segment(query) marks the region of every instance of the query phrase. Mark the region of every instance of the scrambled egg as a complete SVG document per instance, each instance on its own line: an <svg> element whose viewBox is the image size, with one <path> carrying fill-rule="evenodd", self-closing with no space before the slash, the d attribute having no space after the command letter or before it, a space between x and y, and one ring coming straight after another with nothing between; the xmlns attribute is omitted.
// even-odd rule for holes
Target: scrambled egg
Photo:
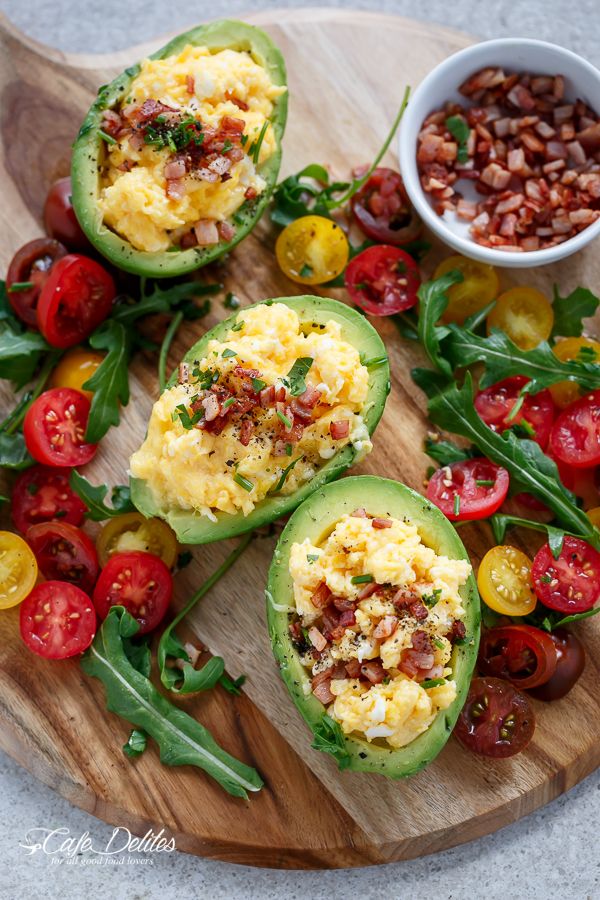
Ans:
<svg viewBox="0 0 600 900"><path fill-rule="evenodd" d="M319 622L323 610L314 607L311 598L318 587L325 583L334 596L355 601L355 623L346 628L341 638L332 640L316 660L314 651L306 653L301 660L314 676L341 662L380 660L386 676L382 683L372 685L356 678L333 678L329 687L333 698L328 711L346 733L359 732L369 740L383 738L392 747L404 747L430 726L439 711L448 707L457 696L450 666L452 646L446 635L465 613L459 591L472 570L468 562L439 556L422 542L417 527L411 522L392 518L390 527L379 529L373 527L371 518L344 515L323 542L316 546L308 540L292 545L289 570L293 580L294 603L302 626L309 628ZM421 630L429 636L434 652L434 664L442 673L443 683L426 688L399 670L403 650L412 648L412 635ZM398 588L406 588L427 607L427 619L418 619L408 611L401 616L391 599ZM386 638L377 639L374 635L377 626L388 615L398 620L394 632ZM368 575L377 585L387 586L381 591L359 601L358 596L369 582Z"/></svg>
<svg viewBox="0 0 600 900"><path fill-rule="evenodd" d="M136 249L153 252L166 250L188 229L201 219L226 220L244 203L246 189L253 188L258 195L264 190L265 184L248 153L230 169L228 180L211 183L189 177L185 179L186 194L178 199L167 197L164 167L170 156L169 148L159 149L148 145L136 150L124 136L108 148L107 168L104 174L99 204L106 224L128 240ZM227 49L212 53L208 48L188 45L177 57L142 61L140 72L131 85L125 104L140 104L151 98L198 118L206 125L217 128L225 115L245 120L245 150L249 150L272 113L274 101L287 89L272 83L266 70L252 59L248 53ZM260 147L258 164L262 165L274 153L276 146L273 130L269 124ZM188 76L193 79L193 95L188 92ZM241 109L232 101L233 97L249 108ZM131 170L125 171L119 167L124 165Z"/></svg>
<svg viewBox="0 0 600 900"><path fill-rule="evenodd" d="M273 455L281 424L274 409L257 408L255 431L247 447L240 443L238 426L232 421L218 435L196 428L186 429L177 414L177 407L188 402L197 389L192 384L179 384L165 391L153 407L146 440L130 461L131 475L147 481L159 506L194 510L214 520L214 511L249 514L278 484L285 469L295 461L278 493L285 495L292 493L313 476L318 468L344 445L352 443L361 457L371 451L372 444L361 414L368 392L368 370L361 364L358 350L342 339L340 325L331 320L321 329L304 334L297 313L285 305L276 303L269 306L264 304L239 312L232 330L223 342L212 340L208 345L206 358L198 361L198 368L204 372L218 368L222 380L238 366L257 370L267 386L278 386L298 359L306 356L314 361L305 377L307 387L317 388L322 395L312 420L305 429L299 441L293 444L291 457ZM334 441L329 434L331 421L350 421L349 437ZM246 489L235 478L236 474L251 483L251 491Z"/></svg>

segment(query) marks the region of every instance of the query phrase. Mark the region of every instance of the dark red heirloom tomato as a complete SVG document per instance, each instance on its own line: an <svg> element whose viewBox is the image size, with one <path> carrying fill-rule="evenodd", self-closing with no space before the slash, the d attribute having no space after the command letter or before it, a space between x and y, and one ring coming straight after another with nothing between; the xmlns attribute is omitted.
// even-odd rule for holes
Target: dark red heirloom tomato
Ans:
<svg viewBox="0 0 600 900"><path fill-rule="evenodd" d="M557 418L552 429L550 440L550 450L557 459L575 468L588 468L600 464L600 391L593 391L565 408Z"/></svg>
<svg viewBox="0 0 600 900"><path fill-rule="evenodd" d="M11 513L14 524L18 531L25 533L30 526L42 522L58 520L77 526L83 522L87 507L72 490L69 484L69 470L35 465L21 473L15 482L11 497Z"/></svg>
<svg viewBox="0 0 600 900"><path fill-rule="evenodd" d="M567 614L584 612L592 608L600 598L600 553L582 539L565 535L560 556L555 560L548 543L544 544L534 558L531 571L532 585L538 599L547 607Z"/></svg>
<svg viewBox="0 0 600 900"><path fill-rule="evenodd" d="M408 197L401 175L392 169L381 167L375 169L363 186L353 197L351 202L354 218L366 236L377 242L392 245L402 245L415 240L420 234L422 224Z"/></svg>
<svg viewBox="0 0 600 900"><path fill-rule="evenodd" d="M50 188L45 202L43 215L45 229L47 234L66 245L71 250L88 250L90 245L76 217L72 202L72 186L70 177L65 177L55 182Z"/></svg>
<svg viewBox="0 0 600 900"><path fill-rule="evenodd" d="M555 672L547 682L531 691L531 695L537 699L544 701L552 701L564 697L573 687L583 672L585 665L585 651L579 639L571 632L565 628L559 628L549 635L555 645L557 656L557 664Z"/></svg>
<svg viewBox="0 0 600 900"><path fill-rule="evenodd" d="M478 668L481 674L505 679L520 689L530 689L543 684L551 678L557 667L557 653L555 644L548 633L529 625L507 625L489 629L484 632L479 649Z"/></svg>
<svg viewBox="0 0 600 900"><path fill-rule="evenodd" d="M6 278L7 297L16 315L28 326L37 328L37 307L40 293L47 280L55 262L66 255L67 249L56 240L48 238L40 238L27 243L17 251L9 266Z"/></svg>
<svg viewBox="0 0 600 900"><path fill-rule="evenodd" d="M60 581L47 581L36 586L20 606L20 629L22 638L27 647L38 655L48 659L64 659L81 653L89 647L95 635L97 620L95 609L89 597L79 588L72 584Z"/></svg>
<svg viewBox="0 0 600 900"><path fill-rule="evenodd" d="M172 595L172 577L168 568L160 558L142 551L132 551L112 555L103 569L97 582L93 597L94 604L101 619L105 619L111 606L122 605L140 624L139 634L144 634L152 630L160 623L167 611Z"/></svg>
<svg viewBox="0 0 600 900"><path fill-rule="evenodd" d="M464 521L485 518L497 511L507 496L509 484L509 474L505 469L482 457L458 462L435 471L430 480L426 492L427 497L452 521Z"/></svg>
<svg viewBox="0 0 600 900"><path fill-rule="evenodd" d="M535 727L535 718L529 699L506 681L491 677L473 678L466 701L454 729L454 734L467 749L484 756L496 758L506 758L517 754L527 746L533 735Z"/></svg>
<svg viewBox="0 0 600 900"><path fill-rule="evenodd" d="M87 338L110 313L116 290L112 276L97 262L79 254L69 254L61 259L53 268L38 300L37 314L39 329L52 346L62 348L74 346Z"/></svg>
<svg viewBox="0 0 600 900"><path fill-rule="evenodd" d="M528 433L532 431L530 437L538 442L543 449L547 446L554 419L555 408L551 393L546 389L532 395L526 393L521 401L521 392L530 380L523 376L514 376L505 379L477 393L474 403L476 410L480 417L492 430L501 433L512 426L519 425ZM516 403L521 405L515 414L511 415Z"/></svg>
<svg viewBox="0 0 600 900"><path fill-rule="evenodd" d="M63 522L44 522L29 527L25 537L35 556L40 570L46 579L64 581L74 584L89 594L92 590L97 580L99 569L98 557L94 544L85 532L74 526Z"/></svg>
<svg viewBox="0 0 600 900"><path fill-rule="evenodd" d="M90 409L90 402L84 394L71 388L55 388L42 393L33 403L27 412L23 426L25 442L28 450L35 460L46 465L64 467L72 467L86 464L94 457L98 445L85 443L85 435Z"/></svg>
<svg viewBox="0 0 600 900"><path fill-rule="evenodd" d="M366 248L349 262L344 275L345 285L353 303L367 313L378 316L386 316L409 309L417 303L417 292L420 285L420 277L417 263L410 255L396 247L383 245Z"/></svg>

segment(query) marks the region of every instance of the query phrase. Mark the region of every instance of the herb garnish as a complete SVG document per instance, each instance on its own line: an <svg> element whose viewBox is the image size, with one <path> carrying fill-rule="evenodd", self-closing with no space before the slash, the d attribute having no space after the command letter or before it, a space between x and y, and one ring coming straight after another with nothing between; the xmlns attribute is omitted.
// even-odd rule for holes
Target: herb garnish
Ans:
<svg viewBox="0 0 600 900"><path fill-rule="evenodd" d="M455 139L458 145L457 156L457 162L463 164L469 160L467 145L470 135L470 129L465 119L459 115L455 115L448 117L445 121L446 128Z"/></svg>
<svg viewBox="0 0 600 900"><path fill-rule="evenodd" d="M238 472L236 471L233 476L233 480L245 490L250 493L254 489L254 485L252 481L246 478Z"/></svg>
<svg viewBox="0 0 600 900"><path fill-rule="evenodd" d="M109 489L106 484L94 486L83 476L79 474L77 470L73 469L70 474L69 483L71 488L80 498L87 507L86 517L93 521L99 522L135 510L130 497L129 486L119 485L113 488L111 493L112 507L107 506L104 501Z"/></svg>
<svg viewBox="0 0 600 900"><path fill-rule="evenodd" d="M351 579L351 584L355 585L371 583L374 580L372 574L362 574L364 575L354 576Z"/></svg>
<svg viewBox="0 0 600 900"><path fill-rule="evenodd" d="M283 381L289 388L291 396L298 396L302 394L306 391L306 385L305 378L314 361L311 357L301 357L295 361L291 369Z"/></svg>

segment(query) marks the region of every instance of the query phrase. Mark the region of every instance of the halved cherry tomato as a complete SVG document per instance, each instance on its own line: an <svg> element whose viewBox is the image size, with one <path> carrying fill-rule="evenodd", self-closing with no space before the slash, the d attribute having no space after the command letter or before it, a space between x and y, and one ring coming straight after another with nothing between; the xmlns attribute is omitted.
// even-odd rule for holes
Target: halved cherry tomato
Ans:
<svg viewBox="0 0 600 900"><path fill-rule="evenodd" d="M415 240L421 232L422 224L407 195L401 174L389 168L381 167L375 169L364 185L353 197L351 203L354 218L365 235L375 241L386 244L400 246Z"/></svg>
<svg viewBox="0 0 600 900"><path fill-rule="evenodd" d="M36 582L38 574L38 565L32 550L22 538L8 531L0 531L0 609L6 609L14 606L23 601L33 588Z"/></svg>
<svg viewBox="0 0 600 900"><path fill-rule="evenodd" d="M530 380L523 376L512 376L478 392L474 402L475 408L481 419L493 430L500 433L513 426L517 425L526 430L526 434L539 443L543 449L547 446L554 418L554 406L550 392L543 390L535 394L522 394L523 390ZM520 403L520 407L514 416L512 412L516 403Z"/></svg>
<svg viewBox="0 0 600 900"><path fill-rule="evenodd" d="M487 319L488 334L493 327L504 331L517 346L524 350L534 349L539 343L548 339L552 331L554 316L552 306L543 293L533 287L517 286L501 294Z"/></svg>
<svg viewBox="0 0 600 900"><path fill-rule="evenodd" d="M90 410L90 402L81 392L67 388L56 388L44 392L33 402L26 415L24 422L24 435L27 449L36 461L50 466L69 467L84 465L90 461L96 453L97 445L86 443L84 439Z"/></svg>
<svg viewBox="0 0 600 900"><path fill-rule="evenodd" d="M420 285L420 276L417 264L409 254L396 247L385 245L379 245L366 249L353 258L347 266L344 278L346 287L353 303L371 315L385 316L411 309L417 302L417 292Z"/></svg>
<svg viewBox="0 0 600 900"><path fill-rule="evenodd" d="M559 459L552 452L552 445L545 452L556 464L560 478L564 486L582 500L584 509L598 505L600 498L597 467L587 468L575 468Z"/></svg>
<svg viewBox="0 0 600 900"><path fill-rule="evenodd" d="M72 250L84 250L89 249L90 245L76 217L72 202L72 189L70 177L64 177L53 184L48 192L43 211L44 226L47 233L52 237L60 241Z"/></svg>
<svg viewBox="0 0 600 900"><path fill-rule="evenodd" d="M509 475L505 469L484 458L477 458L462 461L440 468L432 475L427 488L427 498L432 502L452 521L464 521L480 519L492 515L502 504L508 493Z"/></svg>
<svg viewBox="0 0 600 900"><path fill-rule="evenodd" d="M466 702L460 714L453 733L465 747L475 753L492 758L508 758L520 752L529 744L535 729L535 718L529 699L506 681L491 677L473 678Z"/></svg>
<svg viewBox="0 0 600 900"><path fill-rule="evenodd" d="M537 596L541 603L550 608L567 614L584 612L592 608L600 597L600 553L582 539L568 535L564 537L562 549L558 559L554 558L548 544L543 545L534 558L532 566L532 584Z"/></svg>
<svg viewBox="0 0 600 900"><path fill-rule="evenodd" d="M94 544L86 533L73 525L62 522L43 522L30 527L26 534L26 539L36 558L40 571L47 580L65 581L74 584L89 594L95 585L99 570L98 558Z"/></svg>
<svg viewBox="0 0 600 900"><path fill-rule="evenodd" d="M438 278L453 270L459 270L463 275L463 280L451 286L448 292L449 304L442 317L442 321L463 324L465 319L484 308L497 297L499 288L499 280L495 269L490 265L475 261L459 255L452 255L441 262L437 267L434 274L434 278Z"/></svg>
<svg viewBox="0 0 600 900"><path fill-rule="evenodd" d="M169 569L173 568L177 560L178 548L176 536L170 527L159 518L147 518L137 512L131 512L111 519L104 525L97 539L97 548L100 562L103 567L112 554L133 551L142 551L160 557Z"/></svg>
<svg viewBox="0 0 600 900"><path fill-rule="evenodd" d="M575 468L588 468L600 464L600 390L596 390L583 397L562 411L554 424L550 439L550 448L554 457Z"/></svg>
<svg viewBox="0 0 600 900"><path fill-rule="evenodd" d="M20 629L22 638L27 647L39 656L49 659L64 659L81 653L89 647L95 635L97 620L95 609L89 597L79 588L72 584L60 581L47 581L34 588L22 605L20 611Z"/></svg>
<svg viewBox="0 0 600 900"><path fill-rule="evenodd" d="M90 335L110 313L116 290L112 276L98 263L93 260L78 254L69 254L58 261L52 269L49 277L40 294L37 309L38 326L47 341L54 347L67 348L79 343Z"/></svg>
<svg viewBox="0 0 600 900"><path fill-rule="evenodd" d="M172 596L172 577L165 563L157 557L145 552L134 551L112 555L102 571L96 585L93 596L94 604L101 619L106 618L110 607L121 604L140 624L139 634L148 633L158 625L166 614Z"/></svg>
<svg viewBox="0 0 600 900"><path fill-rule="evenodd" d="M286 226L277 238L275 249L278 263L285 275L292 280L302 284L315 285L327 282L335 278L343 272L348 260L349 248L347 238L338 224L323 216L309 215L297 219Z"/></svg>
<svg viewBox="0 0 600 900"><path fill-rule="evenodd" d="M583 672L585 665L585 650L579 639L571 632L565 628L558 628L549 635L555 645L557 656L557 664L555 672L547 682L531 691L531 695L540 701L552 701L564 697L573 687Z"/></svg>
<svg viewBox="0 0 600 900"><path fill-rule="evenodd" d="M560 341L551 349L560 361L569 361L584 358L591 363L600 359L600 343L596 341L582 337L570 337ZM581 397L582 391L576 381L566 381L551 385L549 389L556 405L562 410ZM583 357L582 350L587 350L590 355Z"/></svg>
<svg viewBox="0 0 600 900"><path fill-rule="evenodd" d="M502 615L513 616L524 616L530 614L536 606L536 598L531 588L531 560L522 552L516 548L508 545L499 545L489 550L481 561L477 576L477 583L481 597L488 607Z"/></svg>
<svg viewBox="0 0 600 900"><path fill-rule="evenodd" d="M83 384L91 378L105 358L105 354L95 351L82 348L74 348L66 353L53 371L49 383L49 387L67 387L80 391L91 401L93 397L93 391L83 390Z"/></svg>
<svg viewBox="0 0 600 900"><path fill-rule="evenodd" d="M535 688L547 682L555 674L558 658L556 645L548 633L529 625L507 625L489 629L484 632L480 646L477 666L481 674L505 679L521 690Z"/></svg>
<svg viewBox="0 0 600 900"><path fill-rule="evenodd" d="M51 270L55 262L66 255L67 249L56 240L48 238L40 238L27 243L18 250L10 263L6 278L6 284L8 299L16 315L29 326L37 328L37 307L41 290L47 281Z"/></svg>
<svg viewBox="0 0 600 900"><path fill-rule="evenodd" d="M73 492L69 484L69 470L36 465L20 473L13 488L11 498L11 513L14 524L18 531L25 533L30 526L42 522L58 520L77 526L83 522L87 508L78 495Z"/></svg>

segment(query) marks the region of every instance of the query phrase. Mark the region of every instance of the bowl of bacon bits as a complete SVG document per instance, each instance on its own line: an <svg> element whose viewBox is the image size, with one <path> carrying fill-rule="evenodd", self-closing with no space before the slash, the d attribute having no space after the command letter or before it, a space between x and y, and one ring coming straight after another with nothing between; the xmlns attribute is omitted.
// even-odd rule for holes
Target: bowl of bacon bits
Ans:
<svg viewBox="0 0 600 900"><path fill-rule="evenodd" d="M502 39L477 44L453 55L434 69L414 91L400 128L400 166L409 197L424 222L441 240L466 256L499 266L539 266L570 256L600 234L600 72L581 57L559 46L528 39Z"/></svg>

